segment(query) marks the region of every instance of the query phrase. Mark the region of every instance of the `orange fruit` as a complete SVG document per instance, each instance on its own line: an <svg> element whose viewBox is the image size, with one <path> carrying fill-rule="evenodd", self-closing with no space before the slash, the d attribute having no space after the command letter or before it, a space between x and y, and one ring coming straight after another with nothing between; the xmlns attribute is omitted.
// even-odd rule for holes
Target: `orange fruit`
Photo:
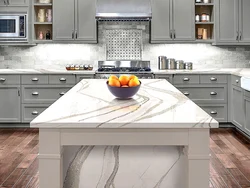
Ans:
<svg viewBox="0 0 250 188"><path fill-rule="evenodd" d="M118 79L110 79L108 82L109 85L112 86L116 87L120 87L121 85Z"/></svg>
<svg viewBox="0 0 250 188"><path fill-rule="evenodd" d="M124 85L128 85L129 79L129 77L125 75L121 75L119 78L119 80L122 86Z"/></svg>
<svg viewBox="0 0 250 188"><path fill-rule="evenodd" d="M123 87L130 87L127 85L122 85L124 86L120 86Z"/></svg>
<svg viewBox="0 0 250 188"><path fill-rule="evenodd" d="M130 80L128 85L130 86L128 87L134 87L140 85L140 83L138 79L134 78Z"/></svg>
<svg viewBox="0 0 250 188"><path fill-rule="evenodd" d="M112 75L109 77L109 81L111 79L118 79L116 80L120 79L115 75Z"/></svg>
<svg viewBox="0 0 250 188"><path fill-rule="evenodd" d="M130 80L134 78L138 79L138 77L134 75L132 75L129 77L129 81Z"/></svg>

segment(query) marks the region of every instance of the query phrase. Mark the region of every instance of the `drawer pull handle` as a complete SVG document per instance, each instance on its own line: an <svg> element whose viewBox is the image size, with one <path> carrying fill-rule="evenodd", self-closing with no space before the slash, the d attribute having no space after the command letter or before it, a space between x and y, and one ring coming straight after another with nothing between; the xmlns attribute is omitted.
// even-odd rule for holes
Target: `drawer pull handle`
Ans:
<svg viewBox="0 0 250 188"><path fill-rule="evenodd" d="M32 114L33 115L37 115L40 114L36 111L33 111Z"/></svg>
<svg viewBox="0 0 250 188"><path fill-rule="evenodd" d="M183 78L183 81L189 81L191 79L187 78Z"/></svg>
<svg viewBox="0 0 250 188"><path fill-rule="evenodd" d="M236 83L239 83L239 80L236 80Z"/></svg>
<svg viewBox="0 0 250 188"><path fill-rule="evenodd" d="M210 92L210 95L217 95L217 93L215 92Z"/></svg>
<svg viewBox="0 0 250 188"><path fill-rule="evenodd" d="M187 96L189 96L189 93L187 92L182 93Z"/></svg>
<svg viewBox="0 0 250 188"><path fill-rule="evenodd" d="M38 92L34 92L33 91L32 95L36 96L40 94Z"/></svg>
<svg viewBox="0 0 250 188"><path fill-rule="evenodd" d="M1 83L2 82L6 81L6 78L0 78Z"/></svg>
<svg viewBox="0 0 250 188"><path fill-rule="evenodd" d="M36 78L32 78L32 81L38 81L40 79Z"/></svg>
<svg viewBox="0 0 250 188"><path fill-rule="evenodd" d="M211 111L210 114L214 114L213 115L217 114L217 111Z"/></svg>
<svg viewBox="0 0 250 188"><path fill-rule="evenodd" d="M62 81L66 81L66 78L61 78L58 80Z"/></svg>
<svg viewBox="0 0 250 188"><path fill-rule="evenodd" d="M213 81L217 81L217 78L213 77L211 77L210 80Z"/></svg>
<svg viewBox="0 0 250 188"><path fill-rule="evenodd" d="M62 96L66 93L64 92L62 92L58 95Z"/></svg>

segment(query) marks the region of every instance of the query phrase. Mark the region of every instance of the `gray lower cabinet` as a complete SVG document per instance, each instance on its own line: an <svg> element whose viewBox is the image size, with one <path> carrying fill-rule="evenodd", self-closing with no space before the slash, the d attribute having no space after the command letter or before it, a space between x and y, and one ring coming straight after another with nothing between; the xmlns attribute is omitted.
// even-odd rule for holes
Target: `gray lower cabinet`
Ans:
<svg viewBox="0 0 250 188"><path fill-rule="evenodd" d="M213 105L207 104L199 104L200 107L205 111L212 117L218 121L221 122L228 122L228 119L227 114L228 114L227 110L228 108L227 109L227 104L211 104Z"/></svg>
<svg viewBox="0 0 250 188"><path fill-rule="evenodd" d="M245 120L245 131L250 137L250 118L249 114L250 110L250 98L245 96L244 97L244 108L246 120L245 118L246 122Z"/></svg>
<svg viewBox="0 0 250 188"><path fill-rule="evenodd" d="M243 89L239 87L235 86L232 86L231 100L232 104L231 109L231 116L233 124L234 124L241 129L244 130L244 120L245 122L244 108Z"/></svg>
<svg viewBox="0 0 250 188"><path fill-rule="evenodd" d="M240 17L239 28L240 35L239 42L242 43L250 43L250 11L250 1L248 0L240 0L240 6L239 17Z"/></svg>
<svg viewBox="0 0 250 188"><path fill-rule="evenodd" d="M76 75L76 79L77 83L84 79L94 79L94 74L85 74L83 75Z"/></svg>
<svg viewBox="0 0 250 188"><path fill-rule="evenodd" d="M75 36L75 0L54 0L53 3L53 40L58 40L63 41L74 40Z"/></svg>
<svg viewBox="0 0 250 188"><path fill-rule="evenodd" d="M53 39L57 41L79 41L87 43L97 43L97 30L96 26L97 26L95 18L95 1L91 0L54 0L53 3L54 16L53 21Z"/></svg>
<svg viewBox="0 0 250 188"><path fill-rule="evenodd" d="M172 83L172 75L160 74L155 74L155 79L165 79L169 82Z"/></svg>
<svg viewBox="0 0 250 188"><path fill-rule="evenodd" d="M0 86L0 107L1 105L0 112L0 122L3 123L11 123L20 122L21 120L21 110L20 103L21 105L20 96L20 85L9 85L7 86Z"/></svg>
<svg viewBox="0 0 250 188"><path fill-rule="evenodd" d="M24 123L28 123L30 122L39 115L46 109L51 105L49 104L22 104L22 122Z"/></svg>

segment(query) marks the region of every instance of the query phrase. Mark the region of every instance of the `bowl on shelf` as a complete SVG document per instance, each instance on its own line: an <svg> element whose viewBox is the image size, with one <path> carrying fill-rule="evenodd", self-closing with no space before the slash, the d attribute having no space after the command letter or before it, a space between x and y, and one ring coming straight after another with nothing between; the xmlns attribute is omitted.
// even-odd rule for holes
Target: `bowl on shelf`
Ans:
<svg viewBox="0 0 250 188"><path fill-rule="evenodd" d="M109 81L106 82L106 83L109 91L116 97L119 99L129 99L131 98L139 91L141 84L141 81L139 81L140 83L140 85L139 85L132 87L117 87L109 85Z"/></svg>

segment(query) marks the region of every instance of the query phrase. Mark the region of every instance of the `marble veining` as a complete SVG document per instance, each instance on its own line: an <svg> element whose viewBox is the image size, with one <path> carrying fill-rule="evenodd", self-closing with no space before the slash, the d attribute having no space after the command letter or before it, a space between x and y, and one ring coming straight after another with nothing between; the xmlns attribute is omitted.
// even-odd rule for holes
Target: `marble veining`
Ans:
<svg viewBox="0 0 250 188"><path fill-rule="evenodd" d="M97 80L92 79L81 81L62 97L31 122L31 127L62 128L203 128L218 127L218 122L209 115L172 85L165 80L156 79L148 80L149 79L141 80L142 84L140 90L132 99L126 100L117 100L108 90L106 84L106 80Z"/></svg>
<svg viewBox="0 0 250 188"><path fill-rule="evenodd" d="M182 151L182 147L170 146L82 146L77 153L76 156L71 163L67 171L66 177L64 181L64 188L131 188L185 188L187 183L186 180L186 172L185 157Z"/></svg>

